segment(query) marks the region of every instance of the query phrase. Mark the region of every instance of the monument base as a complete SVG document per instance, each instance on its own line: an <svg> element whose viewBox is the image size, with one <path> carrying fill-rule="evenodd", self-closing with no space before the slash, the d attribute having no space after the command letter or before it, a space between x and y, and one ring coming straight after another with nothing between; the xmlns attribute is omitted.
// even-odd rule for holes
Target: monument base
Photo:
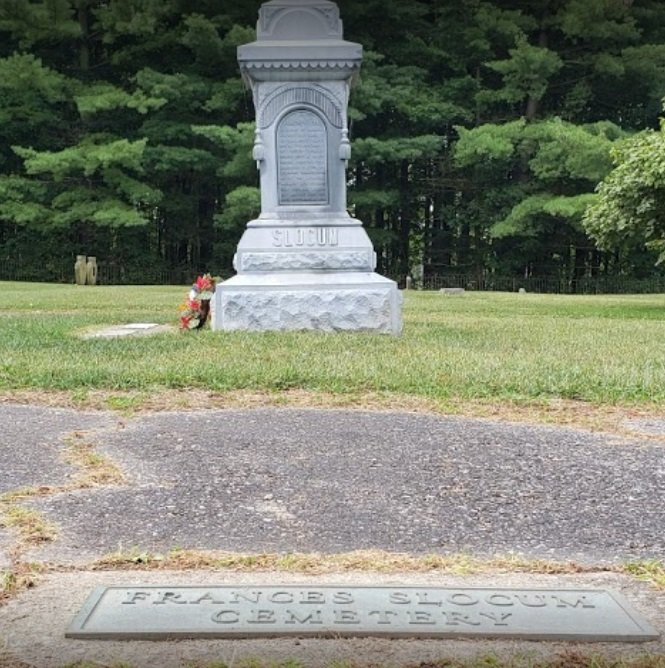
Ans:
<svg viewBox="0 0 665 668"><path fill-rule="evenodd" d="M401 296L395 282L372 272L357 272L293 273L263 273L239 274L217 285L213 302L211 326L213 330L230 331L269 331L314 330L327 332L344 331L363 331L398 335L401 331Z"/></svg>

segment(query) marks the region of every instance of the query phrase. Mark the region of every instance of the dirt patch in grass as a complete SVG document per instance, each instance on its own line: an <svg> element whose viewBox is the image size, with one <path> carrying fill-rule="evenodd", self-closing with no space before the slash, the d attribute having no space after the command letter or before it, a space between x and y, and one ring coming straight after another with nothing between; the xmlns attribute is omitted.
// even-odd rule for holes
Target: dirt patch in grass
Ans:
<svg viewBox="0 0 665 668"><path fill-rule="evenodd" d="M217 409L241 409L265 407L279 407L411 412L560 426L612 433L622 436L665 442L665 436L638 433L626 424L626 420L658 418L665 416L665 402L602 404L563 399L523 400L451 399L441 400L390 393L334 393L291 390L276 392L246 390L227 392L217 392L201 389L174 390L164 389L143 392L99 390L57 391L23 390L0 392L0 402L8 402L92 410L110 410L126 415L163 411Z"/></svg>
<svg viewBox="0 0 665 668"><path fill-rule="evenodd" d="M648 561L630 562L624 566L624 571L632 575L638 579L650 582L654 586L659 589L665 591L665 562L657 560L646 560Z"/></svg>
<svg viewBox="0 0 665 668"><path fill-rule="evenodd" d="M166 554L141 553L129 551L111 554L91 565L92 570L125 569L185 570L198 570L219 569L247 572L273 571L302 573L312 575L343 572L416 573L437 572L458 575L485 573L510 573L569 574L587 572L612 571L613 567L582 566L573 562L560 562L541 560L528 560L509 555L483 559L464 554L446 555L435 554L419 556L374 550L363 550L337 554L303 553L278 554L274 553L245 554L213 551L174 550Z"/></svg>
<svg viewBox="0 0 665 668"><path fill-rule="evenodd" d="M8 569L0 571L0 605L7 600L25 589L33 587L35 583L35 575L46 570L42 567L34 564L23 564L19 563Z"/></svg>
<svg viewBox="0 0 665 668"><path fill-rule="evenodd" d="M29 545L33 545L54 540L57 535L57 530L55 526L45 521L39 513L31 509L11 504L3 510L1 521L2 525L17 532L22 543Z"/></svg>
<svg viewBox="0 0 665 668"><path fill-rule="evenodd" d="M665 668L665 655L647 655L628 659L622 658L607 657L597 654L589 654L575 650L568 650L550 659L537 660L524 657L517 657L509 659L501 658L491 655L470 660L444 659L434 662L423 662L409 665L404 668L527 668L580 668Z"/></svg>
<svg viewBox="0 0 665 668"><path fill-rule="evenodd" d="M515 555L496 555L491 558L479 558L464 554L441 555L437 554L415 555L374 550L360 550L341 554L297 553L282 554L272 553L245 554L226 552L176 549L165 554L132 551L116 552L89 565L90 570L228 570L240 572L292 572L313 575L346 572L405 573L436 573L456 575L471 575L489 573L523 573L553 575L610 572L626 574L649 583L656 589L665 591L665 562L654 560L641 561L612 565L582 565L573 561L529 560Z"/></svg>

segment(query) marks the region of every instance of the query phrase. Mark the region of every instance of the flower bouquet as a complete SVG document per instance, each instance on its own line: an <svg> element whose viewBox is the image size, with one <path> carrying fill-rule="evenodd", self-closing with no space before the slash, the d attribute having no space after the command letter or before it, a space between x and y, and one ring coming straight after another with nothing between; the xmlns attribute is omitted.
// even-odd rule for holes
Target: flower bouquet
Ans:
<svg viewBox="0 0 665 668"><path fill-rule="evenodd" d="M180 318L180 327L185 330L200 329L206 322L208 318L210 309L210 301L214 294L217 279L208 273L198 277L189 292L186 302L180 306L181 315Z"/></svg>

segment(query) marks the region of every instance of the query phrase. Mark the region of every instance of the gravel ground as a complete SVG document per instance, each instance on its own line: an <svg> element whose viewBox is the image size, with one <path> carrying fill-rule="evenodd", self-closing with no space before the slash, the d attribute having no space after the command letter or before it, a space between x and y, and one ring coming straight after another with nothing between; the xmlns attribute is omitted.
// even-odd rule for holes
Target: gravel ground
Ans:
<svg viewBox="0 0 665 668"><path fill-rule="evenodd" d="M627 419L624 421L624 425L634 432L644 434L650 436L665 436L665 419L652 418L650 419L642 418L640 419Z"/></svg>
<svg viewBox="0 0 665 668"><path fill-rule="evenodd" d="M0 570L7 568L11 565L11 559L9 554L9 550L13 542L13 538L9 532L0 530Z"/></svg>
<svg viewBox="0 0 665 668"><path fill-rule="evenodd" d="M97 448L127 472L128 486L99 488L41 498L29 503L61 526L60 539L30 553L31 560L85 561L122 548L161 552L176 547L254 552L322 551L335 552L372 548L415 553L467 551L481 556L515 551L529 557L567 559L595 563L665 555L665 448L661 443L630 441L573 430L411 414L279 409L152 414L128 421L124 427L95 432ZM32 466L46 465L44 477L53 478L50 459ZM15 454L8 461L23 470L22 459Z"/></svg>

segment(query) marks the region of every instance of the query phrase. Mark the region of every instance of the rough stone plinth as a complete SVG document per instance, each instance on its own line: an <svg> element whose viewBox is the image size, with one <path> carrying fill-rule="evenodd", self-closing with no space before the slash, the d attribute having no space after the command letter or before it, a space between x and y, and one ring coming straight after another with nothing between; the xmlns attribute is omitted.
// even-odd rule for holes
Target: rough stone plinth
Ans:
<svg viewBox="0 0 665 668"><path fill-rule="evenodd" d="M401 296L394 282L372 273L338 272L333 274L315 273L282 273L257 275L240 274L218 286L215 296L213 321L216 329L228 331L239 330L268 331L313 330L328 332L341 331L370 331L397 335L401 329L400 310Z"/></svg>

